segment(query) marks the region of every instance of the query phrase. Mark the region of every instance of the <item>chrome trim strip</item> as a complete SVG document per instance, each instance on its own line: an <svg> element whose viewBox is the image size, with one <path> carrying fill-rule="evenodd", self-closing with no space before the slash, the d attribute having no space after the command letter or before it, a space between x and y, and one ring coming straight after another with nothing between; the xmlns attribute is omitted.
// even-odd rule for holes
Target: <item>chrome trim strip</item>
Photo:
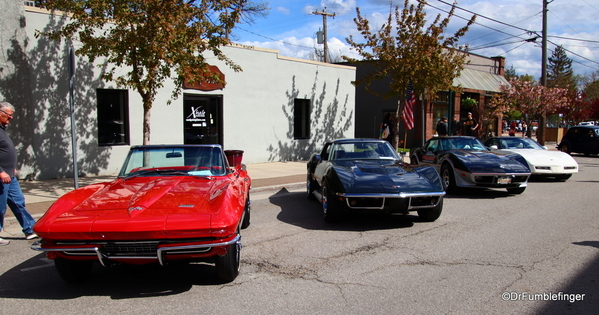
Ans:
<svg viewBox="0 0 599 315"><path fill-rule="evenodd" d="M403 192L390 194L392 193L337 193L336 195L343 197L350 198L400 198L423 197L432 197L443 196L446 194L443 190L442 192L432 192L410 193L405 193Z"/></svg>
<svg viewBox="0 0 599 315"><path fill-rule="evenodd" d="M235 238L227 242L223 242L207 244L195 245L180 246L172 247L166 247L158 248L157 251L158 260L161 266L164 266L163 252L167 254L169 250L176 250L187 249L202 248L222 246L227 246L236 243L240 243L241 235L237 234Z"/></svg>

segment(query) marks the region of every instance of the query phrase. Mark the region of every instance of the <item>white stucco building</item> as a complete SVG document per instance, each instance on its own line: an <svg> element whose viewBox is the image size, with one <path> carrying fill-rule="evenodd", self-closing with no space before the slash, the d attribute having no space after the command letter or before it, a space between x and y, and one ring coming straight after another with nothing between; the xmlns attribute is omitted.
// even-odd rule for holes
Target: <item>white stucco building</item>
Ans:
<svg viewBox="0 0 599 315"><path fill-rule="evenodd" d="M226 55L242 68L243 72L235 72L215 58L210 62L224 74L227 84L225 89L185 88L178 99L167 105L173 90L172 82L165 82L151 109L151 144L186 143L221 143L225 149L244 150L244 163L256 163L274 161L303 160L321 147L325 140L354 136L354 118L355 88L351 83L356 74L355 67L316 62L279 56L278 51L242 46L230 46L222 48ZM70 113L68 52L71 44L76 50L78 43L58 43L47 38L35 36L35 32L54 27L63 21L63 17L38 8L23 5L22 1L0 0L3 9L0 13L0 100L6 100L16 107L16 115L7 130L19 150L20 178L43 179L73 176ZM118 171L130 146L143 143L143 111L141 99L136 91L123 89L100 78L102 69L82 58L77 58L73 92L75 109L77 144L77 158L79 173L87 175L113 175Z"/></svg>

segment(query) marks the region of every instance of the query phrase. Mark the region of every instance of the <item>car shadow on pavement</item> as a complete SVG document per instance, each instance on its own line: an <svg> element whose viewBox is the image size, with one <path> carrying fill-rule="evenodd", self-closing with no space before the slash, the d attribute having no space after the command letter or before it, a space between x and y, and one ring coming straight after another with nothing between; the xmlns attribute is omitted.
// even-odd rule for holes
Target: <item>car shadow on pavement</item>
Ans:
<svg viewBox="0 0 599 315"><path fill-rule="evenodd" d="M512 194L507 192L506 190L494 189L475 188L469 189L465 188L461 188L451 193L447 193L444 198L447 199L483 199L508 198L510 197L519 196L516 194Z"/></svg>
<svg viewBox="0 0 599 315"><path fill-rule="evenodd" d="M34 257L25 261L4 273L0 277L0 298L36 299L57 300L73 299L84 296L108 296L113 300L174 295L189 291L195 285L219 285L223 283L218 279L213 264L193 263L189 264L183 263L173 264L163 268L157 264L139 265L119 265L109 268L102 267L99 263L94 264L92 272L88 279L80 283L70 284L63 281L55 269L53 262L40 253Z"/></svg>
<svg viewBox="0 0 599 315"><path fill-rule="evenodd" d="M272 204L280 207L281 211L277 216L278 220L285 223L311 230L326 230L359 231L377 230L405 228L413 227L414 223L420 221L417 215L399 215L379 214L357 213L344 213L341 221L337 223L328 223L324 220L320 203L316 200L309 200L305 192L289 192L284 189L273 195L269 199Z"/></svg>

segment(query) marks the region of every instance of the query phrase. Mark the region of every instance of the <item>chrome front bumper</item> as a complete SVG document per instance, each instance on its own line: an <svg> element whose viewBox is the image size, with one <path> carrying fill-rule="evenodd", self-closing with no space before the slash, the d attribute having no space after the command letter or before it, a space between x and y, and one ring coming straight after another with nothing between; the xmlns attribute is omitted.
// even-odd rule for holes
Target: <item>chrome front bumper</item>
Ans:
<svg viewBox="0 0 599 315"><path fill-rule="evenodd" d="M162 267L166 264L164 257L167 254L187 254L207 252L212 248L226 246L237 243L241 246L241 235L236 235L232 240L224 242L217 242L205 244L177 246L166 246L156 248L156 256L134 256L112 255L112 256L102 252L102 246L80 247L74 247L70 248L66 247L58 248L45 248L41 246L41 242L39 241L34 242L30 247L32 250L48 252L52 252L79 253L79 256L95 255L103 266L107 267L111 259L134 259L138 260L143 259L156 259Z"/></svg>
<svg viewBox="0 0 599 315"><path fill-rule="evenodd" d="M407 211L434 207L438 205L441 199L446 193L443 191L441 192L410 193L404 193L404 192L395 194L383 193L337 193L336 195L344 198L348 207L351 209L376 209L380 210L384 209L386 199L408 199L407 207ZM361 198L377 199L381 199L380 205L376 206L355 206L351 204L352 199L363 199ZM424 199L429 198L433 203L422 205L413 205L412 200L416 198Z"/></svg>

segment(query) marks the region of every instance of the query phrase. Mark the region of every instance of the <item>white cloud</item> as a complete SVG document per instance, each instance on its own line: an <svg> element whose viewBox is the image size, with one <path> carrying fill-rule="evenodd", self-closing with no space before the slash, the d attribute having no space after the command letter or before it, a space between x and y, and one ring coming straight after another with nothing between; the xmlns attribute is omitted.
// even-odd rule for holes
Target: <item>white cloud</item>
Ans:
<svg viewBox="0 0 599 315"><path fill-rule="evenodd" d="M282 6L278 6L280 7L277 7L277 11L282 13L283 14L288 15L290 14L290 10L287 8Z"/></svg>
<svg viewBox="0 0 599 315"><path fill-rule="evenodd" d="M269 38L284 38L281 42L254 40L250 45L275 49L279 50L282 55L301 58L312 55L316 45L315 32L322 28L322 19L311 13L325 9L329 13L335 13L336 17L327 19L329 48L332 55L355 55L345 40L351 34L357 42L363 41L352 19L356 17L355 6L360 7L363 16L371 22L371 29L376 30L387 20L390 6L388 0L321 0L302 6L289 1L271 0L274 8L279 4L288 9L284 18L279 21L266 19L264 31L253 31ZM488 57L499 56L506 57L506 67L514 66L518 74L529 74L538 79L541 71L541 37L534 43L524 41L541 34L542 24L542 1L518 0L488 1L461 0L457 6L502 22L498 23L479 16L476 22L484 25L474 24L460 43L484 49L473 50L472 53ZM548 25L549 40L548 49L548 57L556 46L552 43L565 46L569 58L573 59L573 67L576 74L584 75L599 68L599 43L590 41L599 41L599 19L596 18L599 6L591 6L589 0L570 0L569 3L554 1L549 4ZM464 25L465 20L455 16L450 24L449 34ZM429 6L426 8L429 21L433 20L439 12L444 18L447 14ZM448 10L450 6L432 0L431 5ZM468 19L472 14L458 9L455 14ZM587 41L576 41L558 38L555 36L582 39ZM393 5L403 6L403 0L394 0ZM537 33L529 34L524 30L530 30ZM454 1L444 0L450 4Z"/></svg>

